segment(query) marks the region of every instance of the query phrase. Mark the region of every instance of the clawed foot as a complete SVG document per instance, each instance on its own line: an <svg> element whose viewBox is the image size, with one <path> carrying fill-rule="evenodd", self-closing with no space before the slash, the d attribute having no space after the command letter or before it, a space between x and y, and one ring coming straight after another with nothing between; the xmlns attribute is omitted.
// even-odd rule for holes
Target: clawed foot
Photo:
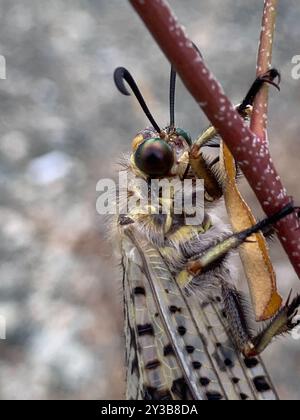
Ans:
<svg viewBox="0 0 300 420"><path fill-rule="evenodd" d="M238 112L243 115L248 107L253 105L256 96L259 92L264 84L265 83L269 84L273 86L280 91L281 76L278 70L273 68L268 71L262 75L257 78L252 85L249 91L241 104L238 108ZM277 83L276 81L277 78Z"/></svg>
<svg viewBox="0 0 300 420"><path fill-rule="evenodd" d="M280 91L280 89L281 75L277 69L271 69L261 76L258 77L257 80L258 83L267 83L273 86ZM276 78L278 80L277 83L275 82Z"/></svg>
<svg viewBox="0 0 300 420"><path fill-rule="evenodd" d="M297 316L300 305L300 295L296 296L291 303L291 299L292 291L285 305L269 323L261 333L256 336L253 340L253 348L250 349L246 355L248 357L252 357L261 353L271 342L275 338L279 336L284 334L291 333L300 323L300 319L296 320L295 317Z"/></svg>

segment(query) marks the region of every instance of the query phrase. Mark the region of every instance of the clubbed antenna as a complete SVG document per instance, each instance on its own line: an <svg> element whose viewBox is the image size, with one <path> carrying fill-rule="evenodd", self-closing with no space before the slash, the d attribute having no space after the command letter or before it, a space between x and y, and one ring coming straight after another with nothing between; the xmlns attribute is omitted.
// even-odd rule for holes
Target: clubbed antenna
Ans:
<svg viewBox="0 0 300 420"><path fill-rule="evenodd" d="M160 128L153 117L135 81L128 70L123 67L118 67L114 73L114 80L117 88L123 95L130 96L130 94L127 89L124 83L124 79L127 82L138 101L142 109L155 130L159 133L162 132Z"/></svg>

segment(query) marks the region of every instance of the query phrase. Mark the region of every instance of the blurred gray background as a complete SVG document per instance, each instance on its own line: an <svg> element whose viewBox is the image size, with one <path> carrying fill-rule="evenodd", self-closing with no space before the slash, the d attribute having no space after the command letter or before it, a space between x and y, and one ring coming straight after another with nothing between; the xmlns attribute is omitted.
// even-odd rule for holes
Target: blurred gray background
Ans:
<svg viewBox="0 0 300 420"><path fill-rule="evenodd" d="M148 123L133 98L125 98L116 91L112 79L114 68L120 65L126 66L134 75L159 123L163 125L168 122L168 87L169 65L147 31L126 0L54 0L50 2L38 0L0 0L0 51L7 59L7 80L0 81L0 313L7 320L7 340L0 340L0 399L86 399L123 398L124 387L122 323L121 273L114 252L115 245L106 233L106 225L95 209L97 180L115 176L117 162L122 153L128 151L133 136ZM240 101L255 77L255 62L261 19L263 0L240 1L230 0L170 0L181 21L234 102ZM283 77L281 94L272 89L271 98L270 142L275 162L290 193L299 199L299 116L300 82L291 78L292 57L300 53L300 6L298 0L284 0L280 4L273 64L280 69ZM300 341L287 338L276 341L264 356L282 399L300 399ZM195 138L207 124L193 100L179 81L177 99L177 125L186 128ZM275 242L272 252L281 290L286 297L292 286L297 291L299 282L280 246ZM260 211L244 181L243 188L258 216Z"/></svg>

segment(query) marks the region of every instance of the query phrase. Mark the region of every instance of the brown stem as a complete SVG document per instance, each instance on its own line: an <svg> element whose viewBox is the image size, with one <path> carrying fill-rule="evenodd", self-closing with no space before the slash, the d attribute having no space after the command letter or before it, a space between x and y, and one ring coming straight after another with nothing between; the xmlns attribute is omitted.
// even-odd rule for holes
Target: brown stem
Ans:
<svg viewBox="0 0 300 420"><path fill-rule="evenodd" d="M273 47L274 35L276 20L278 0L265 0L263 13L261 33L257 64L257 76L264 74L271 68ZM268 102L268 97L269 87L266 83L256 97L253 108L253 114L251 120L251 131L262 139L266 141L267 137L266 128L267 130Z"/></svg>
<svg viewBox="0 0 300 420"><path fill-rule="evenodd" d="M211 122L216 128L242 169L244 174L257 197L266 214L270 216L280 210L291 201L276 171L267 145L265 141L252 132L236 111L234 107L225 94L220 84L207 67L168 5L164 0L130 0L131 4L140 16L169 60L173 65L188 89ZM300 234L298 217L295 212L276 225L278 235L299 277L300 275Z"/></svg>

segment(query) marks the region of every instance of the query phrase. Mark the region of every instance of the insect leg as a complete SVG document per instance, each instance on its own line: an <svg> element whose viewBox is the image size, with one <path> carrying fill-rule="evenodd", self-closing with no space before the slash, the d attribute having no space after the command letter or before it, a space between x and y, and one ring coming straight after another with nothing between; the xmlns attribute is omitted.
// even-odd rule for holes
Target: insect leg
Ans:
<svg viewBox="0 0 300 420"><path fill-rule="evenodd" d="M251 357L262 353L265 349L275 337L291 332L292 330L300 324L300 320L294 320L300 306L300 295L298 295L290 304L290 297L284 307L280 310L268 324L257 336L253 338L253 342L254 346L253 350L246 354L247 357Z"/></svg>
<svg viewBox="0 0 300 420"><path fill-rule="evenodd" d="M233 341L239 350L245 355L253 351L255 347L252 340L252 332L249 326L246 306L247 304L244 299L242 294L240 293L226 282L222 282L222 299L224 306L224 314L226 317L226 322L229 329L230 334Z"/></svg>
<svg viewBox="0 0 300 420"><path fill-rule="evenodd" d="M218 142L212 142L212 140L216 138L218 134L216 129L211 125L209 128L205 130L192 146L190 157L190 164L196 176L200 179L204 179L205 183L206 197L207 201L214 201L222 197L223 193L222 188L222 184L220 174L214 166L218 161L212 162L204 155L201 149L203 146L219 147ZM241 104L236 107L237 110L244 119L248 119L252 113L252 106L256 96L265 83L271 84L279 89L280 75L276 69L272 69L267 72L255 80ZM278 77L278 84L274 83Z"/></svg>
<svg viewBox="0 0 300 420"><path fill-rule="evenodd" d="M263 352L272 341L276 337L290 332L300 324L300 320L294 320L300 306L300 294L290 303L290 297L285 305L273 318L261 332L255 335L248 324L249 315L247 313L247 304L242 295L236 290L224 282L222 285L222 295L227 323L232 338L237 347L243 354L247 358L257 356Z"/></svg>
<svg viewBox="0 0 300 420"><path fill-rule="evenodd" d="M193 258L188 261L186 267L185 274L179 275L179 282L182 287L186 287L192 281L194 277L199 275L211 269L219 262L227 256L230 251L236 249L250 238L254 234L261 231L263 232L269 231L270 227L295 211L295 207L291 203L269 218L264 219L248 229L230 235L210 246L203 252L201 256L195 259ZM190 274L187 277L186 273Z"/></svg>
<svg viewBox="0 0 300 420"><path fill-rule="evenodd" d="M249 115L249 106L251 110L256 96L259 92L265 83L275 86L279 91L280 89L279 85L281 80L280 73L275 69L271 69L265 73L257 78L252 85L247 94L242 102L237 108L238 112L243 116L247 118ZM278 79L278 83L275 82L276 79Z"/></svg>
<svg viewBox="0 0 300 420"><path fill-rule="evenodd" d="M236 107L237 110L243 118L247 119L251 116L252 112L252 106L254 102L256 96L259 92L265 83L269 84L275 87L280 90L279 86L281 79L280 73L275 69L270 69L270 70L257 78L252 85L241 103L241 104ZM210 126L201 134L194 144L199 148L201 148L207 145L212 147L216 147L219 145L212 143L211 145L210 143L218 134L216 129L212 126ZM278 83L274 82L278 78Z"/></svg>
<svg viewBox="0 0 300 420"><path fill-rule="evenodd" d="M205 183L205 199L211 202L216 200L222 197L223 193L222 183L217 171L214 168L210 161L202 152L200 148L195 143L191 149L190 156L190 163L194 173L199 179L203 179Z"/></svg>

